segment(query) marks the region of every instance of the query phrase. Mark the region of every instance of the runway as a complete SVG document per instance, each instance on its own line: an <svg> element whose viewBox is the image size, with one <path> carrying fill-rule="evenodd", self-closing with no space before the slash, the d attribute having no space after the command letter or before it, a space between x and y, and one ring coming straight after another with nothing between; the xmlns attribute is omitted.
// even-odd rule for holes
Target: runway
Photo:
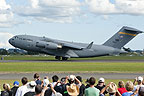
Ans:
<svg viewBox="0 0 144 96"><path fill-rule="evenodd" d="M65 61L51 60L0 60L0 62L144 62L144 60L69 60Z"/></svg>

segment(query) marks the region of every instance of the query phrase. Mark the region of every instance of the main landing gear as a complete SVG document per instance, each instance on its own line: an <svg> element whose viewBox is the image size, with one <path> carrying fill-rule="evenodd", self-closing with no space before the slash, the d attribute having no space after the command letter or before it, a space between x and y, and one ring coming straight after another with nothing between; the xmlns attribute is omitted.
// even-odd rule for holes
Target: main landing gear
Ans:
<svg viewBox="0 0 144 96"><path fill-rule="evenodd" d="M54 58L60 61L61 60L65 61L68 60L68 57L65 57L57 56Z"/></svg>

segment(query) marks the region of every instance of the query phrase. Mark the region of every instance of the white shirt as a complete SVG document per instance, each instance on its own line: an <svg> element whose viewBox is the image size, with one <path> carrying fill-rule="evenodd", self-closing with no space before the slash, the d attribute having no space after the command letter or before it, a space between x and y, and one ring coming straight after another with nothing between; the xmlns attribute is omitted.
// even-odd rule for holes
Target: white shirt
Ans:
<svg viewBox="0 0 144 96"><path fill-rule="evenodd" d="M29 91L27 87L27 85L24 85L18 88L15 96L25 96L23 95Z"/></svg>
<svg viewBox="0 0 144 96"><path fill-rule="evenodd" d="M134 87L134 88L133 92L136 91L137 88L144 87L144 85L137 85L135 86Z"/></svg>

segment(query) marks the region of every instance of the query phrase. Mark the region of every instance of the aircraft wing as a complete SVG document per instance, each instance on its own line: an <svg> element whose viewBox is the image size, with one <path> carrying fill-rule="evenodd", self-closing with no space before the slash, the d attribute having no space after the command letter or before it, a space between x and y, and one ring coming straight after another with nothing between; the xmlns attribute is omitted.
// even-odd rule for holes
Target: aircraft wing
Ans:
<svg viewBox="0 0 144 96"><path fill-rule="evenodd" d="M73 49L80 50L85 49L83 48L91 49L91 48L93 44L93 42L91 42L87 47L83 47L72 43L63 43L63 45L61 46Z"/></svg>
<svg viewBox="0 0 144 96"><path fill-rule="evenodd" d="M70 48L71 49L82 50L83 48L83 47L73 44L67 43L63 43L62 47Z"/></svg>

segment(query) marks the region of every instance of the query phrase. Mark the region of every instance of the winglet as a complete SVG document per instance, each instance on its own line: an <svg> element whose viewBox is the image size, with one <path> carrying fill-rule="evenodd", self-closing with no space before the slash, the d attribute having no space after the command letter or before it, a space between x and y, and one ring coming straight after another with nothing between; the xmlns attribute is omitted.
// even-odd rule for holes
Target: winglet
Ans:
<svg viewBox="0 0 144 96"><path fill-rule="evenodd" d="M91 48L93 44L93 42L92 42L85 48L90 49L91 49Z"/></svg>

